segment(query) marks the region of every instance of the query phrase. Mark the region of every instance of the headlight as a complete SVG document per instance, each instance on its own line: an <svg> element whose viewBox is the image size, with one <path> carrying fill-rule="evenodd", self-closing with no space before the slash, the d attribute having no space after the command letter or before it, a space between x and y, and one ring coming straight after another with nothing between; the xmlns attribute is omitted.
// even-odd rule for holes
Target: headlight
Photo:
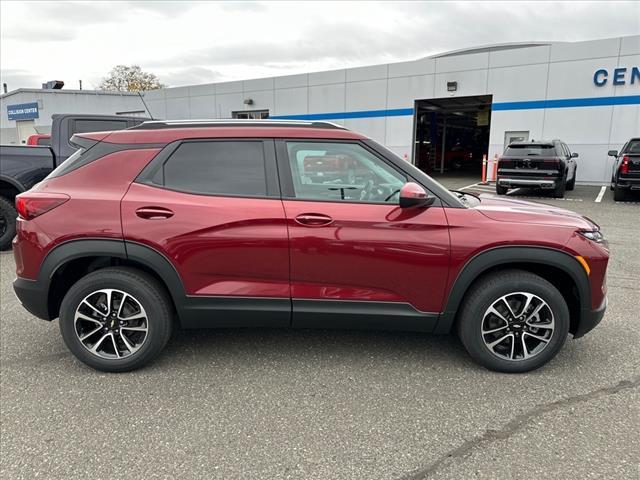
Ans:
<svg viewBox="0 0 640 480"><path fill-rule="evenodd" d="M578 233L589 240L602 245L606 248L608 248L608 242L605 238L603 234L598 230L582 230L578 232Z"/></svg>

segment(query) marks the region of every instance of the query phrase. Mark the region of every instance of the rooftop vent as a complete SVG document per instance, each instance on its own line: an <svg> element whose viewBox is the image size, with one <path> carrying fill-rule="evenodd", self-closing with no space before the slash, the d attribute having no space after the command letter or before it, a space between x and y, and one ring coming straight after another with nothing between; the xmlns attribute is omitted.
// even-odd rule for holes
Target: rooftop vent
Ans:
<svg viewBox="0 0 640 480"><path fill-rule="evenodd" d="M62 89L64 85L64 81L57 80L53 80L42 84L42 89L48 90L51 89L56 89L54 90Z"/></svg>

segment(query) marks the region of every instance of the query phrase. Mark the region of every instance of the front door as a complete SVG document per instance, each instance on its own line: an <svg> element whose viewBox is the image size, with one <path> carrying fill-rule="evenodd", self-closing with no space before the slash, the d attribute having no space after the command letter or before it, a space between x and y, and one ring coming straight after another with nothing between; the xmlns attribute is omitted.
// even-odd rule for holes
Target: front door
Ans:
<svg viewBox="0 0 640 480"><path fill-rule="evenodd" d="M401 209L398 205L398 191L409 179L388 161L358 141L346 141L278 141L278 157L291 250L291 289L293 304L293 325L301 327L378 327L431 331L442 307L449 264L449 236L445 213L440 204L425 208Z"/></svg>
<svg viewBox="0 0 640 480"><path fill-rule="evenodd" d="M278 185L273 141L233 139L229 140L188 140L165 148L145 169L137 182L133 183L122 202L123 231L126 239L148 246L161 253L171 262L181 278L186 296L182 322L188 326L290 326L289 250L285 217Z"/></svg>

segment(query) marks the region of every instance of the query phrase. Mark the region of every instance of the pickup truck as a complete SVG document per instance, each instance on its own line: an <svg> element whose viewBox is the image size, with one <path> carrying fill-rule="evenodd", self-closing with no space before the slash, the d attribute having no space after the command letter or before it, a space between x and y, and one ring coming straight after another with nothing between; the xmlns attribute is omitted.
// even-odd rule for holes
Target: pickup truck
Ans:
<svg viewBox="0 0 640 480"><path fill-rule="evenodd" d="M608 155L615 158L612 174L611 188L614 192L614 201L625 201L628 191L640 191L640 138L631 138L623 147L620 152L613 150L608 151Z"/></svg>
<svg viewBox="0 0 640 480"><path fill-rule="evenodd" d="M560 140L546 141L518 142L508 145L502 157L498 160L496 190L497 195L503 195L507 193L509 188L518 188L523 187L547 189L552 191L553 196L560 198L564 196L565 190L573 190L576 181L577 167L575 159L579 154L571 152L566 144Z"/></svg>
<svg viewBox="0 0 640 480"><path fill-rule="evenodd" d="M101 115L56 114L52 116L51 146L0 145L0 250L10 247L12 239L15 235L15 222L17 214L14 204L16 195L28 190L47 176L52 170L63 162L78 149L69 142L71 135L88 132L122 130L139 124L148 119L139 117L133 117Z"/></svg>

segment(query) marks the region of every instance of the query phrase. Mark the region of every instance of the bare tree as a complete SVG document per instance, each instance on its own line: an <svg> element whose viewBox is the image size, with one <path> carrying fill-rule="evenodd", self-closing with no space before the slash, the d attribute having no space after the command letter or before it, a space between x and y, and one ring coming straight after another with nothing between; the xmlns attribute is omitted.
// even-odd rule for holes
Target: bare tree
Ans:
<svg viewBox="0 0 640 480"><path fill-rule="evenodd" d="M145 72L137 65L128 66L124 65L116 65L110 72L108 76L103 79L99 87L100 90L117 91L145 91L157 89L164 87L155 74Z"/></svg>

